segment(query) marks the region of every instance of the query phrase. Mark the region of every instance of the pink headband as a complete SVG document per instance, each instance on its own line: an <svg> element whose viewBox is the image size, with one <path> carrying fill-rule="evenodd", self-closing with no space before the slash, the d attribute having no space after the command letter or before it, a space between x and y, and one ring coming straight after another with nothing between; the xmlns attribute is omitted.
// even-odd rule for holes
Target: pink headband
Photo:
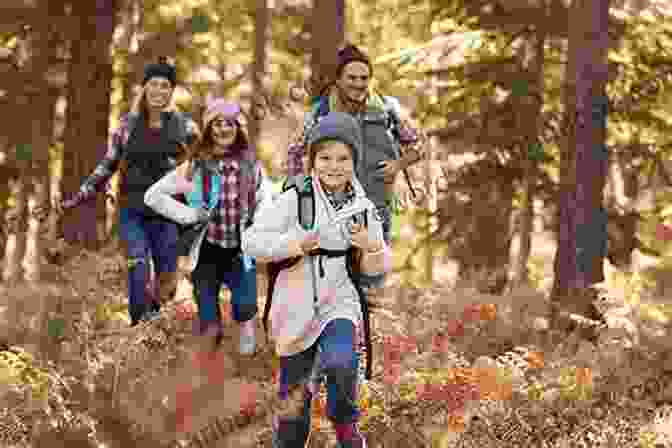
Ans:
<svg viewBox="0 0 672 448"><path fill-rule="evenodd" d="M208 102L206 110L203 117L204 129L206 129L216 117L221 116L227 120L238 122L238 117L241 112L240 106L236 103L230 102L220 98Z"/></svg>

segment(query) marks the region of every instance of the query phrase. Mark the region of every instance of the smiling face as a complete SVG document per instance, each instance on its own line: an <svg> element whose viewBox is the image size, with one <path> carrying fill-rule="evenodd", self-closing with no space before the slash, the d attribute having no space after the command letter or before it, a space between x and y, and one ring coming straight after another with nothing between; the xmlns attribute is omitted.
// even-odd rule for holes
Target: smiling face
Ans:
<svg viewBox="0 0 672 448"><path fill-rule="evenodd" d="M318 179L324 188L330 191L343 191L352 178L354 170L354 164L352 152L349 146L341 142L335 141L326 141L317 144L315 151L315 155L312 166Z"/></svg>
<svg viewBox="0 0 672 448"><path fill-rule="evenodd" d="M371 77L371 74L368 65L362 62L356 61L348 64L344 67L340 76L337 82L337 86L348 100L356 102L363 102L366 98Z"/></svg>
<svg viewBox="0 0 672 448"><path fill-rule="evenodd" d="M228 152L230 147L234 142L236 138L238 129L236 125L233 121L227 120L221 116L219 116L213 120L210 126L210 131L214 148L213 149L214 156L223 155Z"/></svg>
<svg viewBox="0 0 672 448"><path fill-rule="evenodd" d="M147 106L150 110L162 110L167 107L172 97L173 91L173 87L171 83L168 79L161 77L152 77L147 83L145 89L145 98Z"/></svg>

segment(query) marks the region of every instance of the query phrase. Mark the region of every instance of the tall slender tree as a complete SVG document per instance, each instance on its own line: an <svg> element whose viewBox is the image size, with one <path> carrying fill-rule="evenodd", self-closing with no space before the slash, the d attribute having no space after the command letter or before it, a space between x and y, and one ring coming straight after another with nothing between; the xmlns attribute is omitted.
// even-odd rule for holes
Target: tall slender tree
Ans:
<svg viewBox="0 0 672 448"><path fill-rule="evenodd" d="M594 315L591 299L594 295L591 286L604 280L603 261L606 250L606 214L603 207L603 189L605 185L608 162L606 139L607 98L606 87L608 76L607 53L609 45L608 27L610 0L574 0L570 12L569 58L565 78L565 120L566 130L561 150L558 245L555 261L555 274L552 297L565 310L588 316Z"/></svg>
<svg viewBox="0 0 672 448"><path fill-rule="evenodd" d="M97 161L104 153L108 137L113 68L110 51L120 0L80 1L72 2L72 16L78 28L71 30L70 45L71 58L68 77L67 124L65 135L63 170L63 190L70 193L77 190L83 178L93 170ZM104 218L105 210L103 201L100 197L95 203L87 204L68 212L64 217L64 235L69 242L79 242L92 249L98 248L97 217Z"/></svg>
<svg viewBox="0 0 672 448"><path fill-rule="evenodd" d="M263 117L265 108L264 95L263 95L267 61L267 49L269 25L269 13L268 0L256 0L255 19L255 36L254 59L252 73L252 82L253 90L257 95L251 100L252 119L250 125L250 135L252 143L256 150L260 134L260 122Z"/></svg>
<svg viewBox="0 0 672 448"><path fill-rule="evenodd" d="M313 8L311 28L312 51L311 56L311 94L317 94L334 78L337 65L337 50L344 43L345 35L345 0L313 0Z"/></svg>
<svg viewBox="0 0 672 448"><path fill-rule="evenodd" d="M539 175L539 167L534 155L538 153L539 138L543 124L542 114L544 81L544 68L546 33L543 27L537 26L535 34L526 38L521 48L523 71L529 78L530 94L520 98L520 112L517 116L520 121L516 128L522 131L522 156L524 172L522 182L522 198L520 210L519 231L520 240L513 281L514 285L527 283L528 279L528 272L527 265L532 246L531 238L533 230L535 193Z"/></svg>
<svg viewBox="0 0 672 448"><path fill-rule="evenodd" d="M36 86L41 89L31 95L32 121L30 130L31 160L28 173L31 179L28 198L28 215L25 253L22 264L25 279L29 281L38 281L41 277L41 261L47 242L43 238L49 206L50 188L49 150L53 142L57 100L59 96L59 89L49 84L44 75L50 71L51 65L62 43L62 34L58 27L65 15L65 5L63 1L43 0L38 5L43 13L42 17L36 21L34 37L31 41L32 52L31 77L36 80Z"/></svg>

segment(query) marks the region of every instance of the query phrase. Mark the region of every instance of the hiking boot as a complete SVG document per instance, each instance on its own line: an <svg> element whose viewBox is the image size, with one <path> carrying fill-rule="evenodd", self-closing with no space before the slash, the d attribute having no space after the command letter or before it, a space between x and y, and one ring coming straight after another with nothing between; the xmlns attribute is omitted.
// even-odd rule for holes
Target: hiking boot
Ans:
<svg viewBox="0 0 672 448"><path fill-rule="evenodd" d="M361 433L356 423L336 425L335 426L338 441L337 448L366 448L366 442L364 437Z"/></svg>
<svg viewBox="0 0 672 448"><path fill-rule="evenodd" d="M337 448L350 448L355 446L357 445L353 445L353 442L338 442ZM362 437L360 441L354 442L354 443L358 443L361 444L356 447L358 448L367 448L366 441L366 439Z"/></svg>
<svg viewBox="0 0 672 448"><path fill-rule="evenodd" d="M256 330L255 319L250 319L250 320L240 323L240 332L239 353L242 355L251 355L255 353L256 347Z"/></svg>
<svg viewBox="0 0 672 448"><path fill-rule="evenodd" d="M310 417L301 416L295 417L287 417L280 419L274 418L272 441L272 448L285 448L304 447L308 439L310 431Z"/></svg>

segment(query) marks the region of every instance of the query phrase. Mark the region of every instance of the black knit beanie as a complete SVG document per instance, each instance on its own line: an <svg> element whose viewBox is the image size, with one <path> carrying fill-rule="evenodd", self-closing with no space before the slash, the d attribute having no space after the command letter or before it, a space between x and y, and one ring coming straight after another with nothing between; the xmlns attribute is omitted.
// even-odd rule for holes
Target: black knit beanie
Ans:
<svg viewBox="0 0 672 448"><path fill-rule="evenodd" d="M337 75L340 76L344 67L352 62L361 62L367 65L371 73L373 72L373 68L370 60L367 55L355 46L351 44L346 44L343 48L339 50L337 56L338 62L337 71Z"/></svg>
<svg viewBox="0 0 672 448"><path fill-rule="evenodd" d="M167 58L163 56L159 58L157 63L147 65L145 68L143 82L143 87L152 77L162 77L168 79L173 87L175 87L177 83L177 77L176 70L174 66L169 64Z"/></svg>

